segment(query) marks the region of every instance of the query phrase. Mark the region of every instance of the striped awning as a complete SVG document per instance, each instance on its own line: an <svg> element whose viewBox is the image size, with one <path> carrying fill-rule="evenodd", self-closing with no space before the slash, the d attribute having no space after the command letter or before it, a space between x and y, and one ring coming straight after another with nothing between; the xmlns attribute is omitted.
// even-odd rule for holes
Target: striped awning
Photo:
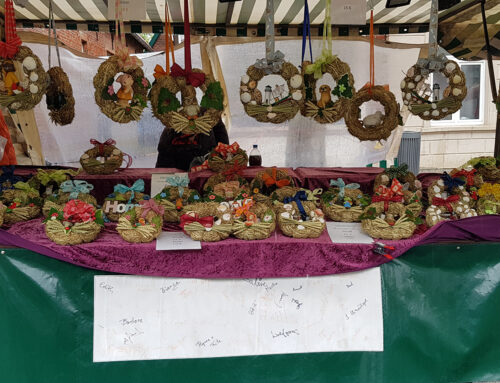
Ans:
<svg viewBox="0 0 500 383"><path fill-rule="evenodd" d="M267 0L244 0L231 3L221 3L217 0L189 0L191 23L202 25L224 24L229 25L253 25L265 23L264 14ZM114 6L114 0L52 0L56 20L76 23L91 22L108 22L108 4ZM382 24L404 24L427 23L429 19L430 0L413 0L410 5L396 8L385 8L386 0L368 0L366 16L368 22L370 6L374 7L375 23ZM303 19L304 0L275 0L275 23L288 25L301 24ZM30 0L25 8L15 6L17 21L32 21L47 20L49 0ZM132 20L144 23L159 23L164 22L164 8L165 0L146 0L146 17L141 20ZM323 23L325 12L325 0L309 0L310 18L312 24L318 25ZM174 23L182 22L184 13L183 0L168 0L170 16Z"/></svg>

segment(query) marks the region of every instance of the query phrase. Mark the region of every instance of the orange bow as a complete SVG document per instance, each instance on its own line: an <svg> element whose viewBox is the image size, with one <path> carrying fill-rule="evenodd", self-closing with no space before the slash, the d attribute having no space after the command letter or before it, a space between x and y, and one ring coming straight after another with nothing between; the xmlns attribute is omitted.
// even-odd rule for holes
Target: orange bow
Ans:
<svg viewBox="0 0 500 383"><path fill-rule="evenodd" d="M277 168L273 166L272 171L272 175L267 174L269 173L264 173L262 177L263 180L266 186L267 187L271 187L269 186L276 185L278 189L279 188L290 185L290 181L287 179L276 180L277 174Z"/></svg>
<svg viewBox="0 0 500 383"><path fill-rule="evenodd" d="M168 74L163 68L161 65L157 64L154 69L154 73L153 75L155 79L159 79L161 77L168 75Z"/></svg>
<svg viewBox="0 0 500 383"><path fill-rule="evenodd" d="M243 215L244 215L247 217L252 214L249 209L253 206L254 202L252 199L246 199L242 204L241 206L236 209L234 214L237 219Z"/></svg>

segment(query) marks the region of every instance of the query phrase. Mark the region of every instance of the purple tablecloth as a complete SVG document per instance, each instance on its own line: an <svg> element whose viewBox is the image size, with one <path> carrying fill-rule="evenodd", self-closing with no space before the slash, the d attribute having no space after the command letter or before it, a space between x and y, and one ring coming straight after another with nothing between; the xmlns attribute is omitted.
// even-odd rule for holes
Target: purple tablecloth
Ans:
<svg viewBox="0 0 500 383"><path fill-rule="evenodd" d="M14 224L9 230L0 230L0 244L26 248L41 254L84 267L111 272L130 274L175 277L210 278L257 278L314 276L350 272L377 266L389 261L384 256L373 254L371 244L333 244L326 231L317 239L302 240L285 237L277 231L267 240L249 242L235 239L230 239L215 243L202 243L202 250L194 251L155 251L155 242L147 244L129 244L123 241L109 224L95 242L76 246L60 246L47 239L40 219ZM424 233L407 240L383 242L395 247L394 258L399 256L414 246L431 243L470 241L493 241L500 242L500 215L491 215L440 223Z"/></svg>

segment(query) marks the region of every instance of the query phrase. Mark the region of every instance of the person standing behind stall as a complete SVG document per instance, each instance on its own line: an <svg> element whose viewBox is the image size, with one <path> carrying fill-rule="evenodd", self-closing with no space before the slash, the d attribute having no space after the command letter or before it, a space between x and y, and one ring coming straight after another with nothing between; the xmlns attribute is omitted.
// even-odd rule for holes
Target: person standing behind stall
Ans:
<svg viewBox="0 0 500 383"><path fill-rule="evenodd" d="M229 140L225 125L220 119L219 122L214 126L209 135L200 134L194 135L188 135L180 133L175 133L173 129L166 127L162 133L158 146L158 156L156 164L156 168L175 168L188 171L193 160L197 157L205 156L221 142L225 144L229 144Z"/></svg>

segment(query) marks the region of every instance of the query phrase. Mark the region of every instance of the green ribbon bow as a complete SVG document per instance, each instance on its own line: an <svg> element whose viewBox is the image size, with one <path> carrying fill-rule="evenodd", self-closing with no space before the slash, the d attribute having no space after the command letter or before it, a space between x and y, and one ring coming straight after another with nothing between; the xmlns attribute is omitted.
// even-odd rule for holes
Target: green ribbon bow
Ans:
<svg viewBox="0 0 500 383"><path fill-rule="evenodd" d="M392 166L389 168L385 170L385 172L388 176L390 180L395 179L401 180L407 176L409 172L408 165L404 163L399 166Z"/></svg>
<svg viewBox="0 0 500 383"><path fill-rule="evenodd" d="M314 74L314 77L316 80L321 78L326 70L326 66L334 61L337 57L336 55L332 55L328 49L323 49L321 55L317 58L313 64L308 65L305 69L305 74Z"/></svg>
<svg viewBox="0 0 500 383"><path fill-rule="evenodd" d="M307 200L310 201L317 201L319 198L317 196L322 194L323 193L323 189L321 188L317 188L312 191L310 190L305 190L307 195Z"/></svg>
<svg viewBox="0 0 500 383"><path fill-rule="evenodd" d="M341 199L343 199L345 195L345 189L358 189L360 188L360 184L356 183L351 183L346 185L342 178L338 178L337 180L330 180L330 186L338 187L339 191L338 196Z"/></svg>
<svg viewBox="0 0 500 383"><path fill-rule="evenodd" d="M86 194L90 193L90 191L94 189L94 186L86 181L82 180L68 180L63 182L60 186L60 190L65 193L70 193L70 199L77 199L80 193Z"/></svg>
<svg viewBox="0 0 500 383"><path fill-rule="evenodd" d="M65 169L50 171L46 171L43 169L38 169L36 176L42 185L46 186L53 181L59 185L68 179L68 175L75 175L78 173L71 170L63 170Z"/></svg>
<svg viewBox="0 0 500 383"><path fill-rule="evenodd" d="M135 192L141 193L144 192L145 185L143 180L141 178L134 182L134 184L130 187L122 184L118 184L114 186L114 192L117 193L124 194L128 192L132 192L131 193L130 197L127 203L130 204L134 198L135 196Z"/></svg>
<svg viewBox="0 0 500 383"><path fill-rule="evenodd" d="M27 193L39 194L38 190L35 189L25 182L19 181L13 185L15 189L21 190L26 192Z"/></svg>

